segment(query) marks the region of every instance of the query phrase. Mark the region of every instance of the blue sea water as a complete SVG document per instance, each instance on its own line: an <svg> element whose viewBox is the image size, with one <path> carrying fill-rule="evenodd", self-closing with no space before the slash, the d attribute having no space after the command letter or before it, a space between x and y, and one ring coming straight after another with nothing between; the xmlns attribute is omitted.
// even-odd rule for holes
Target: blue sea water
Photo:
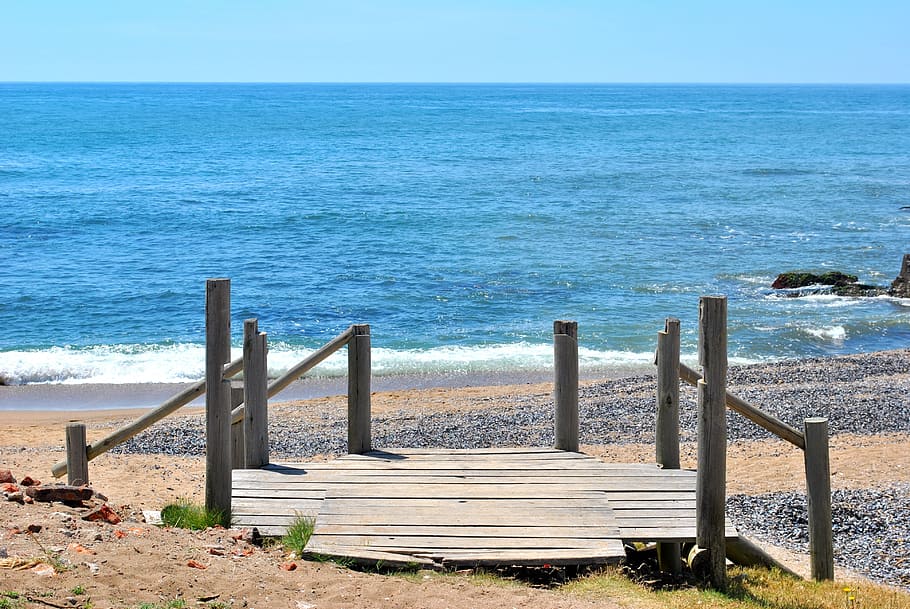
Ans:
<svg viewBox="0 0 910 609"><path fill-rule="evenodd" d="M910 342L910 302L889 298L779 297L769 287L778 271L843 269L867 283L889 284L910 244L910 154L910 86L381 85L0 84L0 375L7 383L172 381L201 378L205 278L231 277L236 343L245 318L256 316L269 336L273 369L285 367L352 323L371 323L376 374L543 369L550 364L552 320L578 319L583 367L648 363L665 316L682 319L684 354L695 353L698 297L709 293L729 296L730 356L740 362L907 347ZM338 359L325 369L329 375L345 369Z"/></svg>

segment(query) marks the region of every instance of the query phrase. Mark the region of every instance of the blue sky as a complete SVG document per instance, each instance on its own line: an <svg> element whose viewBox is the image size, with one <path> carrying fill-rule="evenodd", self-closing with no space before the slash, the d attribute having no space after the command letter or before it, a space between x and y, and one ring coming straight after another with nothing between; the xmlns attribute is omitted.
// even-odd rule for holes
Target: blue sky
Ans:
<svg viewBox="0 0 910 609"><path fill-rule="evenodd" d="M649 0L464 0L312 1L158 0L147 2L87 0L8 1L0 12L0 81L425 82L689 82L910 83L910 0L825 1Z"/></svg>

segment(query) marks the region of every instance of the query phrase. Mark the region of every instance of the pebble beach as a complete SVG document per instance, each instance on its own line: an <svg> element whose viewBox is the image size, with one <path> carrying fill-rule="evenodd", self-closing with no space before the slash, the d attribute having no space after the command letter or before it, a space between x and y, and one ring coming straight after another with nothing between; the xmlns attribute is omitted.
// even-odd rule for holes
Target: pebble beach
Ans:
<svg viewBox="0 0 910 609"><path fill-rule="evenodd" d="M828 417L831 439L871 436L903 436L910 433L910 349L826 358L806 359L730 368L728 390L799 429L805 417ZM418 406L374 408L373 443L374 448L414 447L473 448L495 446L544 446L553 444L552 399L544 385L532 390L479 392L458 408L447 408L445 402L422 410ZM833 491L833 513L836 563L879 582L910 588L910 489L906 472L897 470L893 482ZM626 447L654 444L654 376L643 375L588 383L580 389L580 441L585 449L604 447L622 458ZM271 459L288 461L337 456L345 452L346 424L341 398L320 409L305 401L274 408L270 416ZM728 494L728 513L741 532L762 541L802 552L809 551L804 492L789 491ZM195 456L204 455L204 420L198 416L169 418L115 450L119 452ZM696 398L694 390L684 385L681 391L681 440L692 452L696 433ZM728 412L728 433L731 446L771 438L769 434L735 413Z"/></svg>

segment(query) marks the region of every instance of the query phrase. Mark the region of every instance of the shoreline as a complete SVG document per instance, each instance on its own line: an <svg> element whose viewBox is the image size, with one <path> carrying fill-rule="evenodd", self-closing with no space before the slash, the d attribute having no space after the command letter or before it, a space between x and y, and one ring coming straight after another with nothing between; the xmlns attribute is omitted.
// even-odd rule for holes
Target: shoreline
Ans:
<svg viewBox="0 0 910 609"><path fill-rule="evenodd" d="M36 384L0 386L0 412L76 412L80 414L97 411L134 411L154 408L193 383L136 383L114 384L87 383L83 384ZM392 391L514 386L553 382L553 370L541 370L526 371L459 372L395 375L373 375L371 392L380 393ZM276 403L323 398L347 394L347 377L307 376L295 382L270 401ZM583 369L578 373L582 382L617 379L653 373L653 366L629 364L607 368ZM204 397L192 401L189 406L204 407Z"/></svg>

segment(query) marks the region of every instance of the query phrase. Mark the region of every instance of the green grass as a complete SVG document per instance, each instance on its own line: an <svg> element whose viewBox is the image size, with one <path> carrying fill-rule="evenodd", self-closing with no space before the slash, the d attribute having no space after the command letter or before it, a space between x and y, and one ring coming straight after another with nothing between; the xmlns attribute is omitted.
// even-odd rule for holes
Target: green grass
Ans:
<svg viewBox="0 0 910 609"><path fill-rule="evenodd" d="M230 515L218 510L207 510L203 507L191 503L184 499L179 499L175 503L165 506L161 511L161 518L164 525L193 530L201 530L216 526L229 527L232 519Z"/></svg>
<svg viewBox="0 0 910 609"><path fill-rule="evenodd" d="M181 598L176 598L167 601L162 604L148 602L139 604L137 609L186 609L187 605L185 600Z"/></svg>
<svg viewBox="0 0 910 609"><path fill-rule="evenodd" d="M701 609L850 609L862 607L881 609L910 609L910 594L873 583L816 582L801 580L775 570L756 568L733 568L729 573L729 585L726 593L695 588L684 588L676 590L653 591L630 580L615 570L608 570L574 581L560 588L563 592L588 598L622 599L634 607L644 609L680 609L694 607Z"/></svg>
<svg viewBox="0 0 910 609"><path fill-rule="evenodd" d="M18 592L10 591L0 591L0 609L18 609L24 606L25 599Z"/></svg>
<svg viewBox="0 0 910 609"><path fill-rule="evenodd" d="M83 595L85 594L85 590L84 586L80 585L76 585L70 592L74 595Z"/></svg>
<svg viewBox="0 0 910 609"><path fill-rule="evenodd" d="M298 557L302 557L306 546L313 532L315 525L315 518L306 516L298 515L288 528L286 533L281 540L281 544L287 551L292 552Z"/></svg>

